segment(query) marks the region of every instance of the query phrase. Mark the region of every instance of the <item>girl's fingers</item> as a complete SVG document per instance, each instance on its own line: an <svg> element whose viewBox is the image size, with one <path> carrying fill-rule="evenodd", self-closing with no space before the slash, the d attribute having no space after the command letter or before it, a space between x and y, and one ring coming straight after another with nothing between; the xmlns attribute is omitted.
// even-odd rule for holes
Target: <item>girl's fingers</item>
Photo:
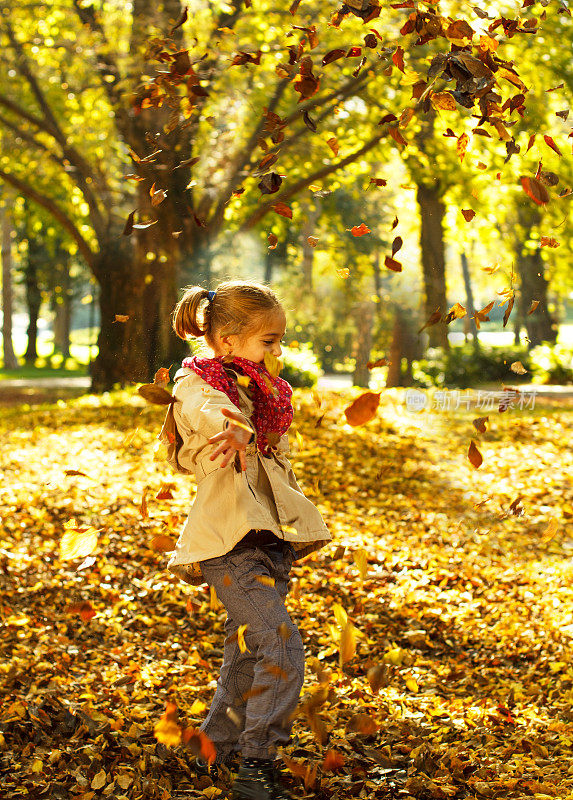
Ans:
<svg viewBox="0 0 573 800"><path fill-rule="evenodd" d="M242 471L246 471L247 470L247 466L245 452L244 450L240 450L239 453L239 458L242 470Z"/></svg>

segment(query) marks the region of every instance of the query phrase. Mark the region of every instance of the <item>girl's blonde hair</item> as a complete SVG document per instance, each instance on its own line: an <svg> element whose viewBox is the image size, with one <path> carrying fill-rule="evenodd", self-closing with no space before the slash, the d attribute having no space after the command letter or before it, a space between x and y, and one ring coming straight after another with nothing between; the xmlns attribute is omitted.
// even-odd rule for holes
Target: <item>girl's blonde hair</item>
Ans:
<svg viewBox="0 0 573 800"><path fill-rule="evenodd" d="M212 348L215 336L239 335L245 337L259 330L263 323L264 318L281 307L279 300L269 287L259 283L234 280L221 283L217 288L212 300L209 300L209 291L199 286L189 286L184 289L184 293L173 311L172 323L175 333L182 339L187 340L194 337L203 337Z"/></svg>

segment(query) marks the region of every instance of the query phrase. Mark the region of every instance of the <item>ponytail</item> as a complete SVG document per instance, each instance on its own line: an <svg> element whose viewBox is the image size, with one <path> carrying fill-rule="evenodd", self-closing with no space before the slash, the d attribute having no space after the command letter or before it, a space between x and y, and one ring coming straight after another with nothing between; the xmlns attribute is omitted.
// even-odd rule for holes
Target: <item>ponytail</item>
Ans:
<svg viewBox="0 0 573 800"><path fill-rule="evenodd" d="M190 337L196 337L209 336L210 330L210 315L208 311L209 306L201 308L202 301L208 300L208 290L198 286L190 286L185 289L184 294L175 307L172 317L172 325L175 332L181 339L186 340Z"/></svg>
<svg viewBox="0 0 573 800"><path fill-rule="evenodd" d="M175 307L172 317L172 325L177 336L184 340L192 338L205 337L207 344L213 348L216 336L234 334L245 336L259 328L266 316L282 306L274 293L268 286L251 281L237 281L222 282L215 291L209 291L198 285L186 287L183 295Z"/></svg>

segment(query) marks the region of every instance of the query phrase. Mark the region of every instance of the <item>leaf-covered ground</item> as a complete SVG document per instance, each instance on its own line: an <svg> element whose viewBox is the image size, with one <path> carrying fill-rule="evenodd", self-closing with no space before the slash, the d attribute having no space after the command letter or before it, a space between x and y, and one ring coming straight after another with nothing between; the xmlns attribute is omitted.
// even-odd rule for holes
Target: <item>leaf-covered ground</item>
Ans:
<svg viewBox="0 0 573 800"><path fill-rule="evenodd" d="M573 409L563 403L490 413L487 433L476 433L472 411L407 413L399 391L385 392L376 420L360 428L348 429L342 411L356 393L297 394L292 460L302 485L321 510L335 537L333 545L295 565L289 606L307 644L307 679L287 756L295 773L287 773L294 795L324 798L573 797L573 458L571 448ZM178 706L180 724L197 727L211 698L221 659L224 614L205 590L182 585L164 571L166 556L150 545L159 534L176 537L193 493L192 483L153 458L153 448L163 412L124 392L34 408L5 407L0 420L1 460L4 478L0 487L1 646L0 777L3 798L145 798L226 797L228 783L194 778L190 750L158 743L153 730L170 700ZM60 544L68 521L97 530L97 547L88 559L61 560ZM478 470L467 459L472 438L484 459ZM347 661L340 666L341 624Z"/></svg>

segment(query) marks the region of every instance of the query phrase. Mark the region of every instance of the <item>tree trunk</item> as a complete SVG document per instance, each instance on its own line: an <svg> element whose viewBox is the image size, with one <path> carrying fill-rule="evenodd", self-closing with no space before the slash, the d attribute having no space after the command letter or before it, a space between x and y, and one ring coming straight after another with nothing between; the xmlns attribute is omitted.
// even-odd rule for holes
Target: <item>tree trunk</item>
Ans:
<svg viewBox="0 0 573 800"><path fill-rule="evenodd" d="M0 208L1 232L2 285L2 300L3 322L2 332L3 342L3 363L4 369L17 369L18 363L13 348L12 331L13 301L11 249L12 245L11 238L12 227L9 216L4 208Z"/></svg>
<svg viewBox="0 0 573 800"><path fill-rule="evenodd" d="M528 345L530 349L544 342L555 343L558 331L555 322L550 315L547 306L547 292L548 282L545 276L545 268L540 249L533 251L520 252L517 259L517 267L520 277L520 287L518 305L519 317L527 329ZM531 315L527 313L533 300L539 301L539 306Z"/></svg>
<svg viewBox="0 0 573 800"><path fill-rule="evenodd" d="M474 350L479 350L479 342L475 317L475 307L471 282L468 260L465 252L462 252L460 256L466 296L467 315L464 322L467 318L469 330L472 335Z"/></svg>
<svg viewBox="0 0 573 800"><path fill-rule="evenodd" d="M447 310L445 275L445 261L443 227L443 220L445 209L441 199L439 184L435 184L430 186L419 183L417 190L417 199L419 206L421 218L421 225L420 242L425 293L424 304L426 319L430 317L432 313L439 308L444 315ZM426 329L429 339L429 347L441 347L448 349L447 327L440 322Z"/></svg>
<svg viewBox="0 0 573 800"><path fill-rule="evenodd" d="M26 299L29 321L27 331L27 347L24 357L26 365L34 365L38 357L37 348L38 319L42 300L41 291L38 280L38 266L36 262L36 252L37 247L34 239L29 239L28 244L28 254L24 278L26 290Z"/></svg>
<svg viewBox="0 0 573 800"><path fill-rule="evenodd" d="M69 271L69 257L58 248L57 255L56 282L59 292L54 291L52 308L54 313L53 329L54 333L54 343L53 354L61 354L65 362L70 356L71 304L71 281Z"/></svg>
<svg viewBox="0 0 573 800"><path fill-rule="evenodd" d="M314 208L305 207L306 217L301 230L302 260L302 274L303 284L306 290L312 291L313 287L313 269L315 250L308 242L308 237L314 234L315 229L315 225L320 215L320 206L317 204Z"/></svg>
<svg viewBox="0 0 573 800"><path fill-rule="evenodd" d="M366 388L369 386L370 374L367 364L370 359L370 354L372 346L373 308L373 303L370 301L363 301L357 307L357 334L355 356L355 368L353 376L353 385Z"/></svg>
<svg viewBox="0 0 573 800"><path fill-rule="evenodd" d="M411 311L396 306L390 351L390 362L385 387L411 386L413 383L412 362L421 356L419 340L415 332Z"/></svg>

